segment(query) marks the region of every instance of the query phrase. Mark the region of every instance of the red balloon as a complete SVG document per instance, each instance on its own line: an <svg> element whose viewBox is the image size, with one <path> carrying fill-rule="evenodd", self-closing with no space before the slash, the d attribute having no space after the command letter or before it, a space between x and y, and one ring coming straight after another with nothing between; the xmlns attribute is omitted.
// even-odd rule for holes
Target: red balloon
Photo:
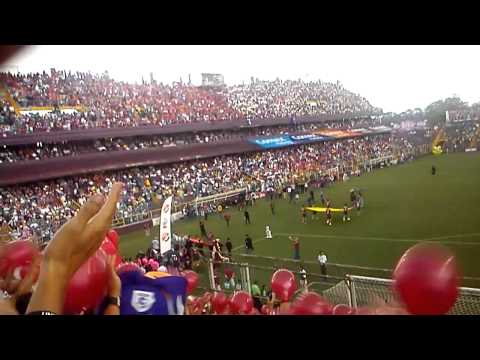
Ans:
<svg viewBox="0 0 480 360"><path fill-rule="evenodd" d="M354 315L375 315L376 310L372 307L366 306L361 306L363 307L356 308L354 311Z"/></svg>
<svg viewBox="0 0 480 360"><path fill-rule="evenodd" d="M102 242L101 249L108 255L112 255L115 257L114 260L114 265L116 269L121 263L121 258L119 254L118 255L118 250L111 241L107 238L104 238L106 239Z"/></svg>
<svg viewBox="0 0 480 360"><path fill-rule="evenodd" d="M134 263L123 263L122 265L121 263L117 269L117 272L118 274L129 271L135 271L143 273L142 269L136 264Z"/></svg>
<svg viewBox="0 0 480 360"><path fill-rule="evenodd" d="M77 314L84 310L91 310L98 306L106 294L108 283L108 276L106 260L106 255L103 250L99 249L96 253L85 262L75 273L69 283L66 294L66 298L64 306L64 314Z"/></svg>
<svg viewBox="0 0 480 360"><path fill-rule="evenodd" d="M342 304L337 304L339 305L334 306L332 312L333 315L353 315L354 313L354 309L346 305Z"/></svg>
<svg viewBox="0 0 480 360"><path fill-rule="evenodd" d="M219 314L223 313L226 308L228 305L229 300L225 293L221 292L215 292L212 298L212 306L215 313Z"/></svg>
<svg viewBox="0 0 480 360"><path fill-rule="evenodd" d="M293 315L332 315L332 307L326 300L316 293L312 292L308 292L300 295L292 304L290 308L289 313Z"/></svg>
<svg viewBox="0 0 480 360"><path fill-rule="evenodd" d="M199 282L199 277L197 273L191 270L185 270L182 275L187 281L187 294L191 294L197 287Z"/></svg>
<svg viewBox="0 0 480 360"><path fill-rule="evenodd" d="M285 269L278 269L273 275L271 281L271 285L272 291L280 300L284 302L289 300L297 289L297 285L296 283L294 274L290 271Z"/></svg>
<svg viewBox="0 0 480 360"><path fill-rule="evenodd" d="M117 253L117 248L115 248L114 244L107 238L105 238L101 245L101 249L103 249L107 255L116 255Z"/></svg>
<svg viewBox="0 0 480 360"><path fill-rule="evenodd" d="M112 243L115 247L117 250L119 247L119 236L116 230L112 229L111 229L107 232L107 236L108 238Z"/></svg>
<svg viewBox="0 0 480 360"><path fill-rule="evenodd" d="M399 261L393 273L394 285L395 290L403 301L407 309L411 314L420 315L431 315L446 314L453 306L458 296L459 278L459 271L453 253L443 246L427 244L417 244L405 252Z"/></svg>
<svg viewBox="0 0 480 360"><path fill-rule="evenodd" d="M252 309L247 315L262 315L260 311L258 311L258 309L254 307Z"/></svg>
<svg viewBox="0 0 480 360"><path fill-rule="evenodd" d="M217 315L229 315L233 314L232 309L230 303L230 299L228 299L229 302L227 304L224 310L220 313Z"/></svg>
<svg viewBox="0 0 480 360"><path fill-rule="evenodd" d="M247 314L251 312L253 307L253 300L251 296L247 292L243 291L239 291L235 293L234 294L230 300L230 304L232 312L235 314Z"/></svg>
<svg viewBox="0 0 480 360"><path fill-rule="evenodd" d="M24 277L28 271L31 263L35 257L39 255L39 251L35 245L31 241L25 240L16 241L10 242L2 246L0 260L0 278L4 278L7 274L9 270L12 270L15 278L19 279Z"/></svg>

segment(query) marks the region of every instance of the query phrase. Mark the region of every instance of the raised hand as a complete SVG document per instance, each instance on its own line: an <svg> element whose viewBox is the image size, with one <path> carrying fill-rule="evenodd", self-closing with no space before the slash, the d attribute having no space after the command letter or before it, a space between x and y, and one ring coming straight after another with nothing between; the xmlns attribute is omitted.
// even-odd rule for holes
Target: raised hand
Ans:
<svg viewBox="0 0 480 360"><path fill-rule="evenodd" d="M73 275L84 262L95 253L100 246L112 222L121 194L123 183L115 183L107 199L100 195L94 195L81 207L77 214L60 228L45 250L40 272L40 276L37 288L32 297L27 312L46 311L58 314L62 313L67 284Z"/></svg>

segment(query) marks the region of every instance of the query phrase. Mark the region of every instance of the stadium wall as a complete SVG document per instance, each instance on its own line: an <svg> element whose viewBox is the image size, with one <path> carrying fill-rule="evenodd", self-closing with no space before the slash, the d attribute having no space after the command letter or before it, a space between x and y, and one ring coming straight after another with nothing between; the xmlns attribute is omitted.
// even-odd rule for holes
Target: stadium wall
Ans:
<svg viewBox="0 0 480 360"><path fill-rule="evenodd" d="M0 165L0 186L5 186L76 175L134 167L173 163L212 157L220 155L230 155L254 151L258 151L259 147L247 141L234 141L219 142L212 144L193 144L188 146L144 149L132 151L118 151L95 153L34 161L27 161L4 164Z"/></svg>

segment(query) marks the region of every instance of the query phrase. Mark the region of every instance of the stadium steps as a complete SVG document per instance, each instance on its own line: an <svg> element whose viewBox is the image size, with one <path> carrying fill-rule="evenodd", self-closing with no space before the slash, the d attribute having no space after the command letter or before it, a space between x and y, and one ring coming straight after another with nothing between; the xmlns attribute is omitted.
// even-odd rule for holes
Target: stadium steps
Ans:
<svg viewBox="0 0 480 360"><path fill-rule="evenodd" d="M16 114L19 114L21 109L17 102L15 101L8 91L6 86L2 83L0 81L0 96L6 99L9 104L13 107Z"/></svg>

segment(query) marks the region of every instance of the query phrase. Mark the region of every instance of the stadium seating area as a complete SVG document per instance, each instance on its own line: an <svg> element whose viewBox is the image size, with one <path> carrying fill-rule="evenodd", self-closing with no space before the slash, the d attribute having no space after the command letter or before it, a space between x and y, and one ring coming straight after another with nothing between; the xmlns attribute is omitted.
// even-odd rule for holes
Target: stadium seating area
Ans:
<svg viewBox="0 0 480 360"><path fill-rule="evenodd" d="M366 99L350 92L338 84L320 82L286 81L258 81L249 85L243 85L214 89L207 89L178 83L166 85L156 83L130 84L113 80L107 74L97 75L86 73L71 73L52 71L51 73L16 75L9 73L0 73L0 82L4 83L13 97L21 107L44 106L60 107L65 106L82 106L87 111L73 114L55 113L40 117L29 115L23 115L16 117L14 124L8 126L2 125L3 136L14 134L22 134L35 132L95 128L135 127L145 125L153 125L184 124L198 122L209 122L293 117L306 115L368 113L380 112L371 106Z"/></svg>

